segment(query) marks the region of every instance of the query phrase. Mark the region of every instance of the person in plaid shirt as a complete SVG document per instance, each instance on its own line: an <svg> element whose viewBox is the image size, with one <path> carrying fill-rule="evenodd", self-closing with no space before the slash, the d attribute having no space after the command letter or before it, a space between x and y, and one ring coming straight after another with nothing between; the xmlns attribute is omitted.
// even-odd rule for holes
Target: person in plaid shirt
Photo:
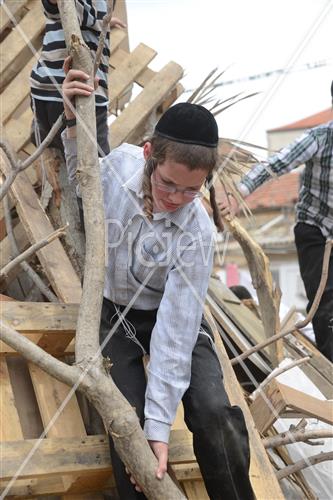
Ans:
<svg viewBox="0 0 333 500"><path fill-rule="evenodd" d="M268 166L278 177L305 163L305 168L302 174L299 198L296 208L296 224L294 230L300 269L308 300L307 311L310 309L320 282L326 239L333 239L333 120L323 125L310 129L291 144L272 156L267 161ZM312 321L317 347L329 360L333 361L333 254L331 252L327 283L321 301ZM259 163L254 166L241 180L237 187L244 198L272 177L263 164ZM237 212L239 205L235 198L229 194L228 199L221 201L220 206L222 215L232 215ZM333 105L333 80L331 86L331 96Z"/></svg>

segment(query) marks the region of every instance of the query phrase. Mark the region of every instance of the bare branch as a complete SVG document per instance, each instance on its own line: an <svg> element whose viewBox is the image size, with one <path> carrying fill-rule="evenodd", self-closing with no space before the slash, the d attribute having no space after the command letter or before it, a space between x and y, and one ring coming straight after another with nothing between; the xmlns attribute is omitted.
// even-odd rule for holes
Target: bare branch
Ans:
<svg viewBox="0 0 333 500"><path fill-rule="evenodd" d="M53 232L48 236L42 240L32 245L25 251L17 256L5 266L0 270L0 279L6 277L10 271L22 262L28 259L34 254L57 238L64 235L66 230L67 226L58 229Z"/></svg>
<svg viewBox="0 0 333 500"><path fill-rule="evenodd" d="M316 455L298 461L293 464L286 467L276 472L276 476L278 480L280 480L288 476L306 468L313 465L329 460L333 460L333 452L323 452Z"/></svg>
<svg viewBox="0 0 333 500"><path fill-rule="evenodd" d="M22 171L29 167L42 153L51 143L54 138L63 124L64 114L62 113L58 118L43 141L34 152L34 153L27 158L21 165L20 171Z"/></svg>
<svg viewBox="0 0 333 500"><path fill-rule="evenodd" d="M252 399L253 401L256 397L270 381L278 376L283 373L295 367L305 363L309 361L311 358L310 356L306 356L306 357L293 361L286 366L281 367L272 371L266 378L256 389L250 396L251 401Z"/></svg>
<svg viewBox="0 0 333 500"><path fill-rule="evenodd" d="M32 281L46 298L52 302L58 302L58 299L54 293L47 287L43 281L39 276L26 261L20 263L21 267L27 274ZM14 258L20 254L14 235L7 196L5 196L4 201L3 199L6 230L10 244L12 253Z"/></svg>
<svg viewBox="0 0 333 500"><path fill-rule="evenodd" d="M0 321L0 334L1 340L11 347L17 352L33 363L37 365L42 369L59 380L68 385L73 386L78 378L80 374L78 369L67 365L46 352L41 348L9 326L2 321Z"/></svg>
<svg viewBox="0 0 333 500"><path fill-rule="evenodd" d="M290 431L282 433L272 437L267 437L262 440L265 448L270 448L277 447L298 442L306 442L310 439L333 438L333 430L329 429L320 429L318 430L312 430L304 431L306 430L298 431Z"/></svg>
<svg viewBox="0 0 333 500"><path fill-rule="evenodd" d="M333 240L327 240L326 242L324 256L323 260L322 273L320 283L314 300L311 308L305 319L296 323L293 327L272 336L266 340L249 349L231 360L231 364L233 365L242 361L248 357L252 354L261 350L265 347L276 341L297 330L305 327L312 319L317 309L324 291L326 285L328 272L328 268L331 250L333 244Z"/></svg>
<svg viewBox="0 0 333 500"><path fill-rule="evenodd" d="M0 188L0 202L8 191L10 187L19 173L23 171L31 165L42 153L49 145L61 127L63 122L63 114L61 114L42 143L39 146L34 153L23 162L16 159L11 149L6 141L1 141L0 146L3 150L6 155L11 166L11 169L4 182Z"/></svg>
<svg viewBox="0 0 333 500"><path fill-rule="evenodd" d="M93 71L93 75L95 76L99 67L104 47L106 35L108 31L109 29L110 31L110 24L112 16L113 10L113 0L108 0L107 8L107 12L103 18L102 24L102 28L101 32L99 36L99 42L95 58Z"/></svg>

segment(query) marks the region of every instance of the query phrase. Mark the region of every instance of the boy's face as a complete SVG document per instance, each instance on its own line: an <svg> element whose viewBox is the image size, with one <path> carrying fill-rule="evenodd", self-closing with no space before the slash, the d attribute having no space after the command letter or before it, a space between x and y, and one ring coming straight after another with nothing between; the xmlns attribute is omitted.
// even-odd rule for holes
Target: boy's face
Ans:
<svg viewBox="0 0 333 500"><path fill-rule="evenodd" d="M163 163L158 165L152 175L152 193L154 204L154 210L158 212L163 211L172 212L189 203L195 198L195 194L199 192L201 187L204 182L207 175L206 170L200 169L190 170L186 165L168 160Z"/></svg>
<svg viewBox="0 0 333 500"><path fill-rule="evenodd" d="M207 176L207 171L203 169L190 170L185 164L175 162L167 159L164 163L158 164L151 177L152 193L154 205L154 211L159 212L172 212L189 203L197 196L200 196L200 189L204 182ZM145 158L147 156L147 150L144 149Z"/></svg>

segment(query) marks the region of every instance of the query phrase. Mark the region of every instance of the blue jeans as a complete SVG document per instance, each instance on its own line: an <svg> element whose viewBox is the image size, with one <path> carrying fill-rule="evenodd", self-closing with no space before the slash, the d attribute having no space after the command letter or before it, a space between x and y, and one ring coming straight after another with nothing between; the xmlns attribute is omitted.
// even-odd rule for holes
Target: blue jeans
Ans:
<svg viewBox="0 0 333 500"><path fill-rule="evenodd" d="M208 335L199 334L192 356L192 369L190 385L183 397L183 402L186 425L193 434L194 451L210 498L214 500L253 500L253 494L249 478L249 466L250 456L247 430L241 409L236 406L231 406L224 388L221 367L213 346L213 335L203 318L202 327ZM103 355L109 357L112 364L111 375L115 383L136 411L143 426L146 382L142 359L142 349L126 336L122 326L119 326L103 349ZM148 354L151 334L155 324L157 311L143 311L131 309L126 316L135 328L137 338ZM137 493L130 482L123 465L116 453L110 437L110 450L116 483L121 500L136 500L146 498L142 493ZM117 318L112 319L116 312L113 303L104 298L99 341L103 342ZM118 306L122 311L125 307Z"/></svg>

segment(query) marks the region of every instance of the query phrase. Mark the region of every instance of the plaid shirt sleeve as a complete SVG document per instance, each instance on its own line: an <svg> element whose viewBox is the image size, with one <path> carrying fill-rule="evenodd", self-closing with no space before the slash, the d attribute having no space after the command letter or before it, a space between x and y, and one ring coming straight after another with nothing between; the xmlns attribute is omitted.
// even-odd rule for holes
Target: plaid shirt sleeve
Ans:
<svg viewBox="0 0 333 500"><path fill-rule="evenodd" d="M280 176L290 171L309 160L317 153L319 145L316 136L310 131L301 136L291 144L269 158L266 163L260 163L254 166L241 180L239 187L242 194L247 195L251 193L265 182L271 178L271 175L269 169L278 176Z"/></svg>

